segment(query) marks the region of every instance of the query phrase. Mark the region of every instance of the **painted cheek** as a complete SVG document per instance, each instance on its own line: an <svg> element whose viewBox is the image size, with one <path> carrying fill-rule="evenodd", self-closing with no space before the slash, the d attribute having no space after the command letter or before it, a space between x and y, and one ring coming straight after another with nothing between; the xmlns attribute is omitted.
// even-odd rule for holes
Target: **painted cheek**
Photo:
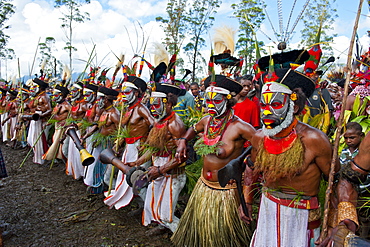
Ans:
<svg viewBox="0 0 370 247"><path fill-rule="evenodd" d="M270 115L273 113L269 110L263 110L262 114L268 116L266 115Z"/></svg>

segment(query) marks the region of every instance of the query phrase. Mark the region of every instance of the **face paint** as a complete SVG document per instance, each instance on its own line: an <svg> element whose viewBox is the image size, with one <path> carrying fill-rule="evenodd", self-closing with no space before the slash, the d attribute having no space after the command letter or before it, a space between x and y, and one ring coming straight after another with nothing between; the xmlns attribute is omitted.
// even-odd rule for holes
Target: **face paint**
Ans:
<svg viewBox="0 0 370 247"><path fill-rule="evenodd" d="M105 105L105 96L97 96L97 104L100 109L104 109Z"/></svg>
<svg viewBox="0 0 370 247"><path fill-rule="evenodd" d="M53 93L51 97L53 101L57 103L61 103L63 100L63 96L61 92L59 91L53 91Z"/></svg>
<svg viewBox="0 0 370 247"><path fill-rule="evenodd" d="M81 89L76 87L72 87L71 91L70 92L72 96L72 101L74 101L81 97Z"/></svg>
<svg viewBox="0 0 370 247"><path fill-rule="evenodd" d="M286 117L289 109L289 105L290 99L288 94L282 93L276 93L268 92L262 94L261 101L261 118L264 125L268 130L274 128L282 123Z"/></svg>
<svg viewBox="0 0 370 247"><path fill-rule="evenodd" d="M227 102L225 96L225 95L219 93L213 92L207 92L205 95L204 99L205 99L207 109L209 114L214 117L218 117L225 113L227 106Z"/></svg>
<svg viewBox="0 0 370 247"><path fill-rule="evenodd" d="M152 115L157 119L164 117L165 113L166 113L165 110L163 99L164 100L167 98L154 97L156 98L151 97L153 98L150 98L150 110Z"/></svg>
<svg viewBox="0 0 370 247"><path fill-rule="evenodd" d="M95 93L92 91L85 91L83 97L84 95L84 101L88 103L90 103L94 102L95 98Z"/></svg>
<svg viewBox="0 0 370 247"><path fill-rule="evenodd" d="M127 104L129 105L133 103L136 100L135 93L134 89L131 87L123 87L122 90L122 101Z"/></svg>
<svg viewBox="0 0 370 247"><path fill-rule="evenodd" d="M32 85L30 89L31 95L31 96L35 97L40 90L38 85L37 84L33 84L35 85Z"/></svg>

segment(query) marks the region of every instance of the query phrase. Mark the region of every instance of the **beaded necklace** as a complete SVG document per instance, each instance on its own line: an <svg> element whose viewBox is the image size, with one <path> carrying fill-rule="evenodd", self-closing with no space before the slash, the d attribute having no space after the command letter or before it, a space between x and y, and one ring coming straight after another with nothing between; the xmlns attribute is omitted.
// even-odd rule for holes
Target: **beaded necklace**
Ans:
<svg viewBox="0 0 370 247"><path fill-rule="evenodd" d="M224 117L218 118L213 118L211 117L206 126L206 128L205 133L203 138L206 145L213 145L217 143L221 138L228 125L230 124L233 119L233 110L228 110L228 112L226 112Z"/></svg>

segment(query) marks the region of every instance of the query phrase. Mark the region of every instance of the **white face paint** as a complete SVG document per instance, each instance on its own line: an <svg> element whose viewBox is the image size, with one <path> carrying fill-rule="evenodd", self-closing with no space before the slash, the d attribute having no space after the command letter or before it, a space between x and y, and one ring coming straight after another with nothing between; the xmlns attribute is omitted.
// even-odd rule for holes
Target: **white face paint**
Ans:
<svg viewBox="0 0 370 247"><path fill-rule="evenodd" d="M53 101L57 103L61 103L63 100L64 99L62 93L58 90L54 90L52 95L51 97Z"/></svg>
<svg viewBox="0 0 370 247"><path fill-rule="evenodd" d="M165 116L166 113L165 108L165 101L167 100L166 98L156 97L151 97L150 100L150 110L152 115L157 119L159 119Z"/></svg>
<svg viewBox="0 0 370 247"><path fill-rule="evenodd" d="M103 95L98 95L97 98L97 102L98 108L103 109L104 109L105 105L105 96Z"/></svg>
<svg viewBox="0 0 370 247"><path fill-rule="evenodd" d="M84 100L89 103L93 103L95 101L96 97L94 92L92 91L84 91Z"/></svg>
<svg viewBox="0 0 370 247"><path fill-rule="evenodd" d="M122 101L128 105L132 104L136 99L135 95L135 91L134 88L126 86L122 88Z"/></svg>
<svg viewBox="0 0 370 247"><path fill-rule="evenodd" d="M70 94L71 92L72 97L72 101L74 101L80 98L82 93L82 89L81 89L77 87L73 86L71 89Z"/></svg>
<svg viewBox="0 0 370 247"><path fill-rule="evenodd" d="M204 99L205 100L207 109L209 114L214 117L218 117L222 115L226 112L227 108L227 101L225 95L219 93L213 92L206 92Z"/></svg>

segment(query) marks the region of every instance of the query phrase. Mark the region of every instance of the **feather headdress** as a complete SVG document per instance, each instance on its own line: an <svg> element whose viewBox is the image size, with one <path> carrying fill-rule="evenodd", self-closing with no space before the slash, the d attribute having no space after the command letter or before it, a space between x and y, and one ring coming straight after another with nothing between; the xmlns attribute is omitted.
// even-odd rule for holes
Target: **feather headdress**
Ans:
<svg viewBox="0 0 370 247"><path fill-rule="evenodd" d="M112 82L114 82L117 74L118 72L122 67L124 60L125 55L124 54L120 54L120 55L121 56L117 57L118 61L115 67L115 68L112 78Z"/></svg>
<svg viewBox="0 0 370 247"><path fill-rule="evenodd" d="M167 66L169 63L169 55L168 51L167 51L162 43L158 42L154 42L153 45L154 62L154 66L158 66L161 62L164 62Z"/></svg>
<svg viewBox="0 0 370 247"><path fill-rule="evenodd" d="M71 78L71 72L68 66L66 64L63 66L62 77L62 86L65 86L67 81Z"/></svg>
<svg viewBox="0 0 370 247"><path fill-rule="evenodd" d="M226 26L222 26L224 27L219 27L214 29L213 44L214 42L214 53L217 54L223 53L227 50L229 50L228 54L229 52L232 56L233 55L235 48L235 42L234 42L236 31L230 27Z"/></svg>

